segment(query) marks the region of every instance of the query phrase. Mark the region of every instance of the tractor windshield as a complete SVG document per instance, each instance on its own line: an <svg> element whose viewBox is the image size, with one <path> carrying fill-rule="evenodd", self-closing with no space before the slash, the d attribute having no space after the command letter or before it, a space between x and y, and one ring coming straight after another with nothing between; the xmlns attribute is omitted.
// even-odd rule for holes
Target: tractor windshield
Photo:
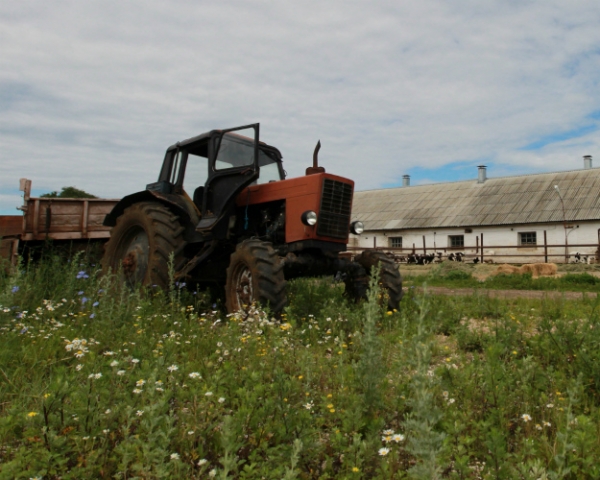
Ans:
<svg viewBox="0 0 600 480"><path fill-rule="evenodd" d="M225 134L222 138L215 163L215 169L220 170L238 167L253 165L254 150L254 146L249 139L233 134ZM280 164L274 152L259 148L259 160L260 176L256 183L260 184L282 179L280 169Z"/></svg>

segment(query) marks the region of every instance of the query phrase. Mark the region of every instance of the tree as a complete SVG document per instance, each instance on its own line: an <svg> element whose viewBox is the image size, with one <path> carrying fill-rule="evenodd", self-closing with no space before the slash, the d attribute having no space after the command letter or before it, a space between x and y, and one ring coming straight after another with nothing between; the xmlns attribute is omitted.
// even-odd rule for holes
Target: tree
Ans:
<svg viewBox="0 0 600 480"><path fill-rule="evenodd" d="M40 197L47 198L99 198L96 196L88 193L73 186L67 187L62 187L62 191L59 193L56 191L40 195Z"/></svg>

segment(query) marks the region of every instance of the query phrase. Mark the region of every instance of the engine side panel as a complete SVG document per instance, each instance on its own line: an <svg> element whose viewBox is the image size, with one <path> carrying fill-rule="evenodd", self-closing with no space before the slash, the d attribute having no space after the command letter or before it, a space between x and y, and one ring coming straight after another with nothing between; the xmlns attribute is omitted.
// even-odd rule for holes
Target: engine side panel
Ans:
<svg viewBox="0 0 600 480"><path fill-rule="evenodd" d="M344 208L338 209L346 211L351 204L354 181L342 177L325 173L311 175L258 185L251 186L243 190L237 198L236 205L242 207L284 200L286 207L285 215L286 219L285 233L286 237L286 243L290 243L305 240L319 240L346 244L348 240L348 233L340 234L342 230L349 231L349 213L347 223L344 216L338 226L336 237L320 235L317 232L319 225L311 226L304 225L301 220L301 214L308 210L314 210L321 219L320 213L324 188L324 184L326 179L331 183L345 186ZM331 202L325 202L328 209L338 210L335 205L330 205ZM323 218L331 216L331 212L324 212Z"/></svg>

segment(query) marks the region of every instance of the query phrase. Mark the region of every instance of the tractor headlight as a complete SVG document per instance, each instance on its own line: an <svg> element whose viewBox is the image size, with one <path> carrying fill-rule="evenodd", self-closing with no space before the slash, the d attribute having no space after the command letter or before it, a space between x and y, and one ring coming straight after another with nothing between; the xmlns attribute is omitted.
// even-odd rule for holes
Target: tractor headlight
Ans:
<svg viewBox="0 0 600 480"><path fill-rule="evenodd" d="M358 235L362 234L364 230L364 224L360 221L354 221L356 222L352 222L350 227L351 233Z"/></svg>
<svg viewBox="0 0 600 480"><path fill-rule="evenodd" d="M312 211L307 211L302 214L301 219L304 224L310 226L314 226L317 222L317 216L316 212Z"/></svg>

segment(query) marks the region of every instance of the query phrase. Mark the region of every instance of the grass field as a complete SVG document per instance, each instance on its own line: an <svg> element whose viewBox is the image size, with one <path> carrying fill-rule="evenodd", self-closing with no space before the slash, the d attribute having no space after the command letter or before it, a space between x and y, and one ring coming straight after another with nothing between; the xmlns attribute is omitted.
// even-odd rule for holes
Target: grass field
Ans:
<svg viewBox="0 0 600 480"><path fill-rule="evenodd" d="M542 277L534 279L531 274L519 275L495 275L498 265L482 264L478 265L454 262L443 262L442 264L424 265L404 265L400 267L407 285L421 286L424 282L431 286L442 286L460 288L504 289L535 290L589 292L600 292L600 265L591 265L577 264L559 265L558 274L554 277Z"/></svg>
<svg viewBox="0 0 600 480"><path fill-rule="evenodd" d="M344 299L342 286L327 279L289 282L290 305L279 320L258 309L245 319L227 315L203 293L174 286L168 291L131 291L118 286L79 257L68 263L49 255L39 263L0 277L0 478L80 479L85 478L357 479L419 478L583 479L600 477L600 344L599 303L594 299L498 300L479 293L462 298L418 296L409 288L398 313L382 310L377 287L372 288L369 303L351 304Z"/></svg>

